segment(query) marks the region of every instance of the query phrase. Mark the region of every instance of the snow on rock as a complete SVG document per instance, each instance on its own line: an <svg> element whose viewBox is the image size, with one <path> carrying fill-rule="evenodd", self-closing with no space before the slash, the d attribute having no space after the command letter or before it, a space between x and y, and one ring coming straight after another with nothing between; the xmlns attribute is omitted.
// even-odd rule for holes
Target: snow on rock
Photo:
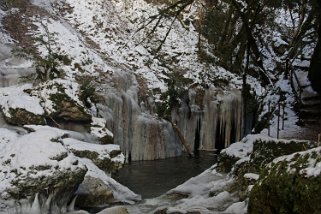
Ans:
<svg viewBox="0 0 321 214"><path fill-rule="evenodd" d="M245 175L244 173L244 178L252 180L258 180L259 179L259 175L254 173L246 173Z"/></svg>
<svg viewBox="0 0 321 214"><path fill-rule="evenodd" d="M214 80L217 79L226 79L231 82L230 86L236 88L240 88L242 82L240 78L219 66L209 66L205 63L201 63L198 59L198 47L199 35L192 23L193 16L197 16L197 12L201 10L201 5L197 3L192 4L191 8L183 12L183 21L175 20L164 16L152 37L149 34L153 29L156 24L156 19L148 24L150 17L158 14L159 10L158 6L150 4L143 0L133 1L111 1L93 0L82 2L71 0L66 0L65 2L55 5L56 12L61 14L72 27L82 34L87 45L98 52L108 55L108 60L112 64L125 64L131 67L136 74L146 80L148 90L157 89L163 92L167 90L167 86L165 82L172 70L178 70L181 75L198 83L206 83L213 84L207 78ZM165 37L170 27L171 29L158 54L156 50L159 46L160 41ZM184 24L185 19L190 24ZM143 30L138 30L141 26ZM206 75L202 75L205 71Z"/></svg>
<svg viewBox="0 0 321 214"><path fill-rule="evenodd" d="M72 61L69 63L60 63L58 68L63 70L67 78L72 78L76 75L86 73L93 76L98 75L98 71L105 72L113 73L113 68L108 65L100 54L96 52L84 43L83 38L66 22L63 19L57 20L47 17L41 17L33 16L33 24L38 27L37 31L32 31L33 37L42 37L47 40L51 38L55 41L50 43L49 43L51 47L53 52L67 57ZM42 55L45 58L49 56L48 50L46 46L42 44L37 44L39 51Z"/></svg>
<svg viewBox="0 0 321 214"><path fill-rule="evenodd" d="M225 190L228 186L232 184L234 178L229 178L224 174L218 173L215 169L215 165L214 168L209 169L205 171L201 174L197 176L190 179L183 184L167 192L167 195L179 195L184 196L183 199L176 201L176 205L169 206L169 210L173 208L182 210L189 211L200 209L206 210L208 211L203 213L207 213L211 210L224 210L238 200L234 196Z"/></svg>
<svg viewBox="0 0 321 214"><path fill-rule="evenodd" d="M6 129L0 129L0 160L1 164L0 175L0 199L6 201L27 199L34 196L38 193L47 192L47 194L54 194L54 197L70 197L72 192L71 190L81 182L87 170L85 166L78 161L76 157L67 150L58 140L62 135L62 133L50 128L45 128L23 135L18 135L14 132Z"/></svg>
<svg viewBox="0 0 321 214"><path fill-rule="evenodd" d="M79 95L81 92L79 89L79 84L75 82L68 80L60 79L56 79L51 81L42 83L37 87L30 90L30 95L37 97L42 101L40 103L48 116L50 117L74 121L90 121L91 117L89 113L85 108L82 103L79 99Z"/></svg>
<svg viewBox="0 0 321 214"><path fill-rule="evenodd" d="M30 131L28 134L20 135L13 131L1 128L0 131L0 163L3 167L0 170L0 210L16 206L11 201L16 200L22 203L23 209L27 210L32 209L33 205L29 204L26 199L23 203L21 200L35 197L39 192L40 201L36 210L42 210L47 209L53 211L43 199L53 200L53 206L60 207L66 207L75 187L82 183L77 193L80 201L85 191L87 195L92 193L91 197L97 198L93 200L85 200L87 204L80 204L83 206L91 206L92 201L97 202L96 205L101 205L118 202L133 203L140 200L140 196L137 195L111 178L109 173L120 168L124 162L124 155L121 154L119 146L110 144L104 145L89 143L73 138L82 138L79 134L73 132L47 126L28 125L24 127ZM66 197L59 201L58 198Z"/></svg>
<svg viewBox="0 0 321 214"><path fill-rule="evenodd" d="M94 136L98 138L103 144L108 144L113 143L113 138L114 136L112 132L106 127L107 123L106 119L102 118L92 117L92 121L90 129L90 133Z"/></svg>
<svg viewBox="0 0 321 214"><path fill-rule="evenodd" d="M44 110L40 104L40 99L36 97L31 96L27 93L25 91L30 89L32 86L29 84L18 86L13 86L5 88L0 88L0 102L1 110L4 115L5 119L10 123L15 125L34 124L45 124L44 115Z"/></svg>
<svg viewBox="0 0 321 214"><path fill-rule="evenodd" d="M224 211L223 213L230 214L246 214L247 212L247 203L244 201L240 202L237 202L233 204Z"/></svg>
<svg viewBox="0 0 321 214"><path fill-rule="evenodd" d="M251 154L253 150L253 142L257 140L257 139L266 138L266 136L260 135L247 135L247 136L243 138L240 142L235 142L237 143L232 144L227 148L221 151L221 154L225 153L229 156L238 158L240 159L245 157Z"/></svg>
<svg viewBox="0 0 321 214"><path fill-rule="evenodd" d="M137 195L126 187L120 184L95 165L91 160L85 158L79 159L88 169L85 178L92 180L90 186L105 185L95 188L96 192L92 188L88 190L88 183L82 183L76 193L80 195L79 201L76 201L76 203L80 203L82 201L91 201L91 204L95 203L95 205L103 205L108 203L121 202L130 204L134 204L136 202L141 200L141 196ZM106 200L101 200L99 195L106 195L106 191L109 195L108 199L105 197ZM109 191L112 193L108 193ZM79 204L82 205L84 204Z"/></svg>
<svg viewBox="0 0 321 214"><path fill-rule="evenodd" d="M321 161L319 157L320 157L321 151L321 147L317 147L306 151L294 153L290 155L286 156L282 156L275 159L274 158L273 162L267 167L272 168L276 165L279 165L280 163L284 163L287 165L286 172L290 174L297 173L307 178L310 177L316 177L320 176L321 172Z"/></svg>
<svg viewBox="0 0 321 214"><path fill-rule="evenodd" d="M117 207L107 208L98 213L99 214L129 214L126 208L122 206L115 206Z"/></svg>
<svg viewBox="0 0 321 214"><path fill-rule="evenodd" d="M321 147L317 147L306 151L294 153L290 155L278 157L265 167L268 169L264 171L252 189L249 196L249 206L248 212L250 213L271 212L271 210L275 210L277 212L281 212L290 213L294 210L299 213L310 212L308 213L318 212L321 208L319 201L321 200L320 193L321 188L320 184L321 174L321 161L320 157L321 151Z"/></svg>
<svg viewBox="0 0 321 214"><path fill-rule="evenodd" d="M88 143L74 139L70 138L64 138L62 141L63 145L64 145L73 153L78 157L83 157L87 158L91 160L100 168L106 170L104 171L112 172L116 171L120 168L121 168L125 160L125 158L123 154L122 155L120 149L119 145L115 145L111 144L105 145L94 144Z"/></svg>

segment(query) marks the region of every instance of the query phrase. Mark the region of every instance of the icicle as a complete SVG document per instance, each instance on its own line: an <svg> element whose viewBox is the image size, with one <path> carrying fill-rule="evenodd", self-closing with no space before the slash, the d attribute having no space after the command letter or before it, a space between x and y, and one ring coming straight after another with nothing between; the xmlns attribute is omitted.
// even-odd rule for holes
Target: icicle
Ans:
<svg viewBox="0 0 321 214"><path fill-rule="evenodd" d="M54 195L50 194L47 199L45 203L44 210L48 212L50 211L51 207L52 200L53 196Z"/></svg>
<svg viewBox="0 0 321 214"><path fill-rule="evenodd" d="M76 200L78 196L79 195L76 195L71 202L67 208L68 213L69 212L74 211Z"/></svg>
<svg viewBox="0 0 321 214"><path fill-rule="evenodd" d="M38 196L38 193L37 193L32 204L30 211L30 213L35 214L41 214L41 207Z"/></svg>

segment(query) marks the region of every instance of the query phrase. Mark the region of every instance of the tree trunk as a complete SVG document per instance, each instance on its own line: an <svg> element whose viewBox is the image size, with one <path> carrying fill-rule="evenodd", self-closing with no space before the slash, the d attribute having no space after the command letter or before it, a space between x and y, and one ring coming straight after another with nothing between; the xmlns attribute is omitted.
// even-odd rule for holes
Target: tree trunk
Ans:
<svg viewBox="0 0 321 214"><path fill-rule="evenodd" d="M308 76L310 81L311 81L312 87L312 88L320 94L321 94L321 77L320 79L321 73L321 25L320 27L321 19L321 13L317 10L319 12L318 17L318 41L312 57L310 67ZM318 5L320 9L321 5L321 4L318 0Z"/></svg>

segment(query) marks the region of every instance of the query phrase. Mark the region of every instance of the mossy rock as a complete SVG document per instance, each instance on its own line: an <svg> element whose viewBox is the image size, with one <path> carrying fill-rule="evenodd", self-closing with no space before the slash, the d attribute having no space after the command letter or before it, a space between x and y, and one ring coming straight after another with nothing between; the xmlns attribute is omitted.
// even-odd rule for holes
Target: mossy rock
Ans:
<svg viewBox="0 0 321 214"><path fill-rule="evenodd" d="M54 118L80 122L87 122L91 121L91 115L90 115L86 112L84 107L78 104L64 93L57 93L55 94L51 94L49 99L54 103L54 106L55 110L50 116Z"/></svg>
<svg viewBox="0 0 321 214"><path fill-rule="evenodd" d="M37 115L30 112L25 109L21 108L9 108L9 115L11 116L8 116L4 114L5 119L9 124L21 126L24 125L29 125L33 124L38 125L45 125L46 123L45 117L42 115Z"/></svg>
<svg viewBox="0 0 321 214"><path fill-rule="evenodd" d="M243 180L244 174L249 173L261 174L267 165L276 158L282 156L291 154L296 152L303 151L316 147L315 142L305 141L288 141L274 140L276 141L270 140L265 140L257 139L253 144L253 151L248 161L245 161L235 166L233 173L238 179Z"/></svg>
<svg viewBox="0 0 321 214"><path fill-rule="evenodd" d="M114 138L112 136L108 135L105 136L97 139L103 144L113 144L114 142Z"/></svg>
<svg viewBox="0 0 321 214"><path fill-rule="evenodd" d="M217 170L221 172L227 173L231 172L231 171L235 164L240 158L236 157L230 156L227 154L223 152L219 154L218 159L218 163Z"/></svg>
<svg viewBox="0 0 321 214"><path fill-rule="evenodd" d="M7 190L7 191L13 199L18 200L33 197L38 193L45 194L48 198L49 194L54 194L58 197L63 197L63 195L67 194L66 198L70 198L71 194L78 186L82 182L85 175L87 171L85 168L79 168L74 171L57 171L56 176L46 177L38 177L34 178L30 177L24 178L17 177L16 179L12 181L13 188ZM36 169L36 168L32 171L30 171L30 175L33 174L37 174L37 172L44 169Z"/></svg>
<svg viewBox="0 0 321 214"><path fill-rule="evenodd" d="M86 150L82 150L70 149L71 152L76 156L82 158L87 158L93 161L94 164L101 169L108 172L115 172L120 169L123 165L121 162L113 162L111 159L107 158L99 158L99 153L92 151ZM119 150L114 150L116 151L111 151L110 155L109 153L110 158L116 157L117 155L121 154L121 151Z"/></svg>
<svg viewBox="0 0 321 214"><path fill-rule="evenodd" d="M111 133L107 127L106 121L104 118L100 118L92 117L92 122L91 124L87 126L88 132L90 133L98 139L101 144L113 144L114 141L112 131Z"/></svg>
<svg viewBox="0 0 321 214"><path fill-rule="evenodd" d="M321 194L320 196L321 188L321 177L320 173L312 174L311 169L316 168L321 162L320 148L318 148L303 152L297 153L283 158L273 162L269 166L262 174L260 178L250 193L249 202L248 213L260 213L265 214L276 213L285 214L289 213L293 214L300 213L321 213Z"/></svg>
<svg viewBox="0 0 321 214"><path fill-rule="evenodd" d="M253 152L250 156L250 163L255 164L257 169L264 166L269 163L276 158L282 156L291 154L296 152L303 151L316 147L316 143L309 141L298 141L292 140L293 141L272 140L261 140L259 139L253 143Z"/></svg>

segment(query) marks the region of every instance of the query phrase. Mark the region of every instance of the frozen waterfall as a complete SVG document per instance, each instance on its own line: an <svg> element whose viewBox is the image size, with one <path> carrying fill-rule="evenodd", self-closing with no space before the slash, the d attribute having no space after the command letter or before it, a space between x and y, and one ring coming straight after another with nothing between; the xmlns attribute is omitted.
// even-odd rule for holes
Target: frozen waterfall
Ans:
<svg viewBox="0 0 321 214"><path fill-rule="evenodd" d="M237 90L227 91L223 91L212 88L208 88L205 92L202 103L202 108L194 103L195 101L193 89L190 89L189 104L182 105L175 118L180 129L183 133L185 138L191 147L194 148L194 152L198 150L209 150L222 149L228 146L232 143L239 141L242 136L243 124L243 108L241 91Z"/></svg>
<svg viewBox="0 0 321 214"><path fill-rule="evenodd" d="M178 137L173 128L170 122L161 119L149 112L142 110L138 104L138 88L135 76L128 72L123 71L113 75L112 83L106 84L105 92L105 104L99 106L100 114L105 117L108 122L109 128L114 132L114 143L119 144L128 161L148 160L161 159L180 155L183 149ZM205 89L202 106L196 105L193 96L193 89L190 89L190 101L188 105L183 103L179 111L172 115L173 121L177 122L178 129L183 133L184 137L194 152L200 149L207 150L223 149L232 143L240 140L242 134L243 120L243 108L241 90L222 91L214 88Z"/></svg>

